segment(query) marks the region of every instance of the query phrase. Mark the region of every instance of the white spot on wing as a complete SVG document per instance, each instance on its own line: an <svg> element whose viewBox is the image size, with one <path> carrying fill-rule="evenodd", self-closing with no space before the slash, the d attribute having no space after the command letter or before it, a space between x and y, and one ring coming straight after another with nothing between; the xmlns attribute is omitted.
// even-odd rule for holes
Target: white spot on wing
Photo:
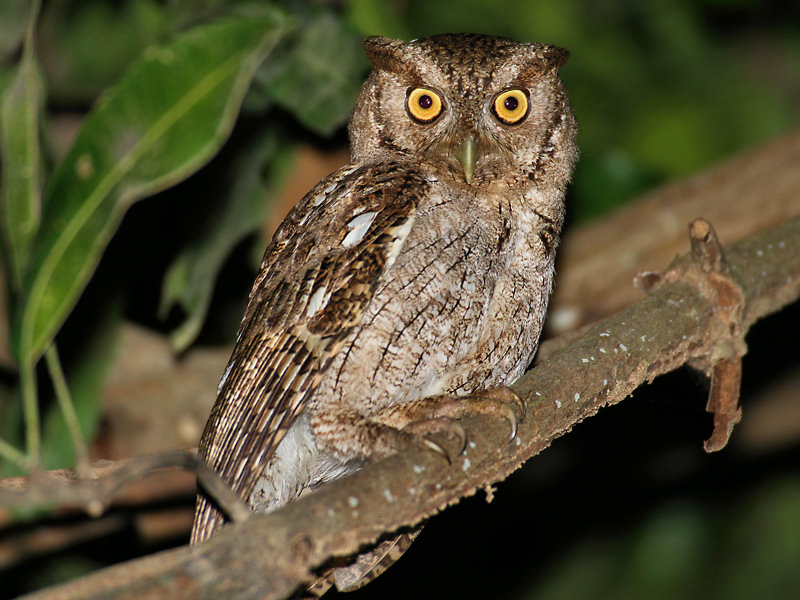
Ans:
<svg viewBox="0 0 800 600"><path fill-rule="evenodd" d="M327 300L325 296L327 291L327 286L323 285L322 287L318 288L310 298L307 308L307 316L310 317L312 316L327 304Z"/></svg>
<svg viewBox="0 0 800 600"><path fill-rule="evenodd" d="M349 247L357 245L365 236L377 212L371 211L356 216L349 221L347 225L350 230L342 242L342 246Z"/></svg>
<svg viewBox="0 0 800 600"><path fill-rule="evenodd" d="M232 369L233 365L233 360L227 366L218 384L217 393L219 393L226 381Z"/></svg>

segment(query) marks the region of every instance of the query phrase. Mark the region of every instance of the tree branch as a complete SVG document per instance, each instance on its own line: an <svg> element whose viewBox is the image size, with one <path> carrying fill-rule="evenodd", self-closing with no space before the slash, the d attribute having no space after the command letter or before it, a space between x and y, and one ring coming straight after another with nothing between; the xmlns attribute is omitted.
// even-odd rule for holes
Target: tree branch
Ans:
<svg viewBox="0 0 800 600"><path fill-rule="evenodd" d="M195 473L204 486L235 520L244 521L252 515L249 509L219 476L197 458L196 450L176 450L119 461L100 461L89 467L86 476L79 476L74 468L35 473L29 476L8 478L0 482L0 507L54 505L63 508L81 508L91 516L100 516L123 487L150 474L168 469L181 469Z"/></svg>
<svg viewBox="0 0 800 600"><path fill-rule="evenodd" d="M513 387L530 408L514 442L507 443L507 423L482 416L464 420L470 439L467 451L449 466L436 454L419 449L410 449L327 486L271 514L254 516L245 524L233 523L199 547L182 547L105 569L90 576L28 596L37 599L104 598L283 598L312 578L312 571L333 557L347 556L389 532L416 524L466 496L503 479L579 422L595 414L602 407L620 402L640 385L689 362L710 372L730 355L720 351L720 345L734 345L756 320L777 311L800 296L800 217L728 248L726 277L742 291L743 307L735 316L735 332L707 270L689 255L677 259L649 295L612 317L589 328L583 336L522 377Z"/></svg>

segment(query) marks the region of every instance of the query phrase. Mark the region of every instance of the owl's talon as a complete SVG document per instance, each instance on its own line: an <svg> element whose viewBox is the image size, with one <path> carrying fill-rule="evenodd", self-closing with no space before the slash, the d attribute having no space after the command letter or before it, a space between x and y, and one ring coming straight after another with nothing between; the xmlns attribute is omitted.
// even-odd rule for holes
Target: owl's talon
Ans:
<svg viewBox="0 0 800 600"><path fill-rule="evenodd" d="M517 408L519 412L518 420L522 422L525 418L527 413L527 407L524 401L508 386L500 386L483 391L480 395L484 397L492 399L507 404L513 403Z"/></svg>
<svg viewBox="0 0 800 600"><path fill-rule="evenodd" d="M440 417L411 422L401 430L417 439L421 445L445 457L449 465L452 460L449 452L440 444L429 437L430 434L441 433L458 439L459 445L456 456L461 455L466 447L467 437L464 428L458 423L446 417Z"/></svg>
<svg viewBox="0 0 800 600"><path fill-rule="evenodd" d="M514 392L509 387L509 390L513 396L512 400L518 408L520 412L519 420L523 421L527 415L527 406L525 402Z"/></svg>
<svg viewBox="0 0 800 600"><path fill-rule="evenodd" d="M510 388L506 386L501 386L484 391L477 395L477 403L483 402L484 406L478 411L504 418L509 422L511 429L510 441L516 438L518 430L518 425L520 421L524 420L527 412L527 408L525 402ZM516 412L511 406L512 404L516 407Z"/></svg>
<svg viewBox="0 0 800 600"><path fill-rule="evenodd" d="M518 429L518 421L516 415L513 410L509 407L507 410L505 417L508 420L511 427L511 434L509 440L510 441L514 440L516 437Z"/></svg>
<svg viewBox="0 0 800 600"><path fill-rule="evenodd" d="M423 436L421 442L425 447L434 452L444 457L448 464L448 465L452 465L452 461L448 452L441 445L429 438Z"/></svg>

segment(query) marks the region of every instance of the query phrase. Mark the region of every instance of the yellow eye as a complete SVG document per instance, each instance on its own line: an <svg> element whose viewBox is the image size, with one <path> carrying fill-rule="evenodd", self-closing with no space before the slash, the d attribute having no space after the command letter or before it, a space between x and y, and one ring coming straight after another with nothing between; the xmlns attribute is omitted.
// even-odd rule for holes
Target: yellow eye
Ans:
<svg viewBox="0 0 800 600"><path fill-rule="evenodd" d="M515 124L520 122L527 116L529 106L527 94L521 90L517 89L513 89L502 93L497 96L493 103L493 109L495 114L500 121L509 125Z"/></svg>
<svg viewBox="0 0 800 600"><path fill-rule="evenodd" d="M407 109L410 116L419 122L424 123L429 123L436 119L442 112L443 108L442 100L438 94L429 89L420 87L411 90L408 95L407 100Z"/></svg>

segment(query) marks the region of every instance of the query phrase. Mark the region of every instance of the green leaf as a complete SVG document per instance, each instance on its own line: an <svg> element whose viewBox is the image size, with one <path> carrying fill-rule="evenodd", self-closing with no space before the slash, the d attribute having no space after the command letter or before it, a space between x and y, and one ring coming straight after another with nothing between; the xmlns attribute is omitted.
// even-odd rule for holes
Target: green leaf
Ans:
<svg viewBox="0 0 800 600"><path fill-rule="evenodd" d="M289 170L286 163L291 159L291 154L275 133L260 136L257 141L239 152L239 158L231 168L232 174L228 179L234 183L220 203L220 212L197 236L195 241L178 255L168 270L163 284L160 310L163 314L173 304L179 304L187 313L187 318L171 335L173 346L180 351L185 350L198 335L206 316L219 270L235 245L262 226L266 212L272 203L285 175Z"/></svg>
<svg viewBox="0 0 800 600"><path fill-rule="evenodd" d="M340 18L329 12L322 12L311 18L300 31L292 46L282 58L267 65L258 77L266 79L268 92L275 102L295 116L305 126L322 135L329 135L345 123L352 109L354 101L368 67L366 56L360 46L359 36L344 26Z"/></svg>
<svg viewBox="0 0 800 600"><path fill-rule="evenodd" d="M62 324L94 270L103 251L127 209L134 201L163 189L187 177L215 154L230 133L243 97L257 67L286 30L286 20L276 12L264 17L228 20L195 29L167 47L147 51L91 112L71 149L57 169L45 193L42 222L25 287L25 306L15 325L14 348L21 360L36 360Z"/></svg>
<svg viewBox="0 0 800 600"><path fill-rule="evenodd" d="M33 241L39 226L41 203L41 159L39 139L39 118L44 94L41 73L34 51L33 35L31 26L25 42L23 53L15 74L4 94L0 108L0 158L3 172L2 189L0 196L0 223L11 287L15 296L21 291L22 281ZM30 16L32 26L36 18L35 13Z"/></svg>

